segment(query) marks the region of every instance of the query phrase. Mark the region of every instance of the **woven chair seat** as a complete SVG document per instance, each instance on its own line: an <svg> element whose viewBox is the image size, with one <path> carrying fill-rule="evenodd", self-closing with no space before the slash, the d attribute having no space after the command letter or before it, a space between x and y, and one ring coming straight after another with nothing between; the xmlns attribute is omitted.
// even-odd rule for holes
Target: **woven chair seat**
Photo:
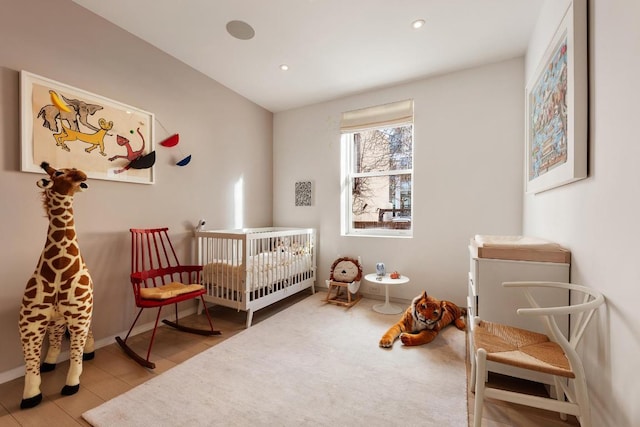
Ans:
<svg viewBox="0 0 640 427"><path fill-rule="evenodd" d="M568 378L575 378L565 353L557 343L550 341L546 335L518 328L481 320L473 331L475 346L486 350L487 354L486 360Z"/></svg>
<svg viewBox="0 0 640 427"><path fill-rule="evenodd" d="M204 289L203 285L199 284L185 284L177 282L172 282L165 285L140 289L140 297L146 299L163 300L175 297L176 296L198 291Z"/></svg>

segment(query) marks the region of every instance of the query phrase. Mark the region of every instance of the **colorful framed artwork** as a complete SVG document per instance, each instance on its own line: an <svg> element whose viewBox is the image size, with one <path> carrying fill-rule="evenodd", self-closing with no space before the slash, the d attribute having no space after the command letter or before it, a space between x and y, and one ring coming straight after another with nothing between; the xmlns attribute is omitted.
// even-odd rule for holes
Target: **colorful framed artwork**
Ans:
<svg viewBox="0 0 640 427"><path fill-rule="evenodd" d="M148 184L154 184L154 114L21 70L21 171L43 173L39 165L45 160L57 168L75 168L85 171L89 178Z"/></svg>
<svg viewBox="0 0 640 427"><path fill-rule="evenodd" d="M586 0L573 0L569 6L562 20L526 88L525 153L525 177L527 193L538 193L582 179L587 177L588 102L587 63Z"/></svg>

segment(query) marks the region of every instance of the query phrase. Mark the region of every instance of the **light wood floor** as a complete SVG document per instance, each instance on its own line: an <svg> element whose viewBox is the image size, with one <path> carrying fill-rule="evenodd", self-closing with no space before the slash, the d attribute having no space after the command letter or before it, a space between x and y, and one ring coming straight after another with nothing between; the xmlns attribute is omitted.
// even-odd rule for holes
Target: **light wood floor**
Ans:
<svg viewBox="0 0 640 427"><path fill-rule="evenodd" d="M151 358L156 364L156 369L152 371L142 367L126 356L116 343L98 349L94 360L84 362L80 391L74 396L61 396L60 392L65 380L68 362L61 362L53 372L43 373L42 381L43 402L35 408L24 410L19 409L24 380L20 378L0 385L0 426L35 426L58 427L88 425L81 417L82 413L160 374L168 369L242 331L245 323L245 314L228 308L214 307L210 309L216 329L222 330L222 336L206 337L180 332L168 327L161 327L156 336ZM505 427L509 426L526 427L562 427L579 425L574 417L570 417L568 422L562 422L557 414L501 402L486 402L483 415L483 427ZM310 294L305 291L255 313L253 324L263 321L275 313L306 297ZM144 348L150 336L150 332L129 339L128 343L142 354L146 354ZM192 315L182 321L193 325L206 326L206 316ZM468 392L469 417L473 421L473 394ZM536 387L518 382L510 386L541 391Z"/></svg>

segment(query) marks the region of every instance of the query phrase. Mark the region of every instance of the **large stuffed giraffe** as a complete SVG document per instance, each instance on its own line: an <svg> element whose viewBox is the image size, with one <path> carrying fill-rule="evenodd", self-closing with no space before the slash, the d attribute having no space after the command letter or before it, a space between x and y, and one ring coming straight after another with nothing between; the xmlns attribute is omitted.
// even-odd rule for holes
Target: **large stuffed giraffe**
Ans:
<svg viewBox="0 0 640 427"><path fill-rule="evenodd" d="M93 300L93 284L87 268L81 255L76 237L72 205L74 194L87 188L85 172L74 169L66 169L56 170L44 161L40 166L49 175L49 179L40 179L37 184L43 190L43 203L49 219L48 232L46 242L34 273L27 284L20 311L19 327L26 369L24 390L20 408L32 408L42 401L40 367L40 358L44 337L48 328L59 331L63 320L70 333L70 366L61 395L72 395L78 391L82 367L83 351L87 338L91 321Z"/></svg>

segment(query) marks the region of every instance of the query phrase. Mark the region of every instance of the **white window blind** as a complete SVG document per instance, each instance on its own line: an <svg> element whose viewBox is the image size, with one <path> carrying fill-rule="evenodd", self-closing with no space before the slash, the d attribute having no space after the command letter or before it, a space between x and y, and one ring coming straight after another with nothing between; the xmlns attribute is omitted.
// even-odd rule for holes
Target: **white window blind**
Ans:
<svg viewBox="0 0 640 427"><path fill-rule="evenodd" d="M340 128L342 133L354 132L373 128L388 127L413 121L414 107L414 100L405 100L392 103L350 111L343 113Z"/></svg>

